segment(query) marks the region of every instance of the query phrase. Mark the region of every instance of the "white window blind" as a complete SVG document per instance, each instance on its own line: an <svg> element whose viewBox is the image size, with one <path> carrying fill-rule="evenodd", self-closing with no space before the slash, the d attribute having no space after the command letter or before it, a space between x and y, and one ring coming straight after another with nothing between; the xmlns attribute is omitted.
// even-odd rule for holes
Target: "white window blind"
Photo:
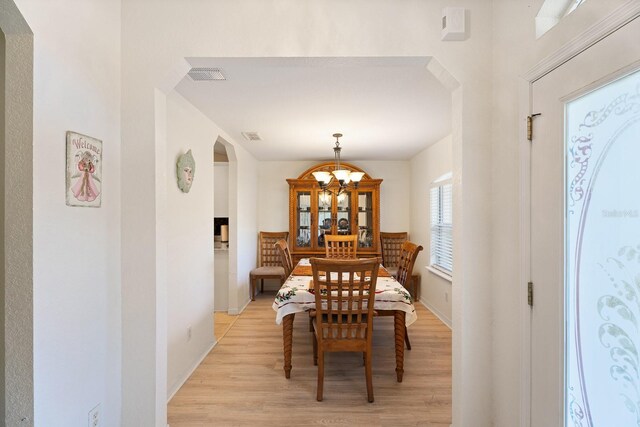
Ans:
<svg viewBox="0 0 640 427"><path fill-rule="evenodd" d="M452 185L450 180L447 180L434 183L430 191L431 231L431 240L430 244L431 254L431 258L430 262L432 267L442 271L451 276L453 269L453 251L452 228Z"/></svg>

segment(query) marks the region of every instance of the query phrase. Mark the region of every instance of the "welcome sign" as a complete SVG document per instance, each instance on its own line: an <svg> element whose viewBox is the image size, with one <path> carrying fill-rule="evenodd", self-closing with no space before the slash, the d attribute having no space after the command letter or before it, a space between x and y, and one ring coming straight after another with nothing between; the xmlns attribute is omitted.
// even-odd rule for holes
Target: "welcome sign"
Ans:
<svg viewBox="0 0 640 427"><path fill-rule="evenodd" d="M68 131L66 135L66 204L69 206L92 207L101 207L102 183L102 141L91 137L74 132Z"/></svg>

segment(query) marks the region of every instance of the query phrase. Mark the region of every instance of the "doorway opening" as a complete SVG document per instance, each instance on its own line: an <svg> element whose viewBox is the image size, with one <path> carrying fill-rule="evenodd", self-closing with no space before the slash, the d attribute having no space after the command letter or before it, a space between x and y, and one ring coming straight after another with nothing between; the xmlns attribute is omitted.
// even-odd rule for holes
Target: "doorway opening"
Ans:
<svg viewBox="0 0 640 427"><path fill-rule="evenodd" d="M243 195L242 204L232 202L231 197L240 197L230 181L228 187L222 184L218 172L226 170L226 177L230 180L237 175L229 148L233 149L232 145L218 139L213 147L214 165L214 218L229 218L229 248L228 255L230 260L234 251L243 242L234 243L234 207L242 208L242 215L254 214L243 206L254 196L258 201L260 214L255 222L251 221L251 227L241 230L246 234L257 235L258 230L287 230L289 226L288 210L289 200L285 179L308 167L309 158L317 159L326 155L326 146L322 145L320 154L311 151L311 146L306 142L305 132L298 132L298 142L289 144L289 153L293 158L266 158L264 165L259 162L251 162L252 166L259 170L256 195L249 194ZM433 139L434 145L429 148L422 146L423 153L416 155L416 161L411 163L411 170L415 169L415 174L408 172L410 166L404 162L403 167L393 166L398 173L399 179L378 163L379 173L386 173L388 178L386 201L382 208L382 215L385 219L380 229L393 230L403 229L410 232L411 239L427 247L429 246L430 217L423 212L429 212L429 188L427 184L448 171L457 169L453 166L460 160L453 157L460 151L453 149L454 145L460 144L460 132L450 128L447 132ZM224 120L231 122L236 119L242 122L265 123L265 120L250 120L244 116L247 112L230 101L237 101L237 94L227 87L232 84L241 84L230 79L223 84L217 82L204 86L201 82L193 83L184 79L177 90L182 96L219 126L223 126ZM435 290L432 294L424 292L423 299L431 298L429 310L438 312L438 316L450 326L453 322L455 307L456 298L451 283L429 272L424 268L430 264L428 253L424 253L414 269L422 274L422 289ZM453 107L461 99L458 82L432 58L412 58L403 60L409 63L416 75L421 73L428 74L443 88L449 101L448 107L453 117L461 109ZM216 311L227 311L231 314L233 292L238 300L246 298L248 292L244 289L233 288L230 282L227 298L223 294L227 289L219 284L226 275L218 266L216 253L216 279L214 285ZM238 151L243 160L253 154L259 156L251 150L262 151L267 155L273 154L268 145L269 141L245 143L238 137ZM396 207L406 201L406 190L409 187L418 189L412 192L411 199L421 200L415 206L415 214L398 214ZM239 77L249 69L255 73L255 67L246 67L246 61L260 62L254 59L244 59L239 63L245 66L237 71ZM225 201L224 190L229 192L228 211L220 210L219 196ZM233 73L234 69L233 59L225 58L226 73ZM220 159L222 144L226 150L230 161L217 162L216 158ZM244 96L261 99L252 91L243 86L241 92ZM275 67L280 59L272 58L269 62L271 68L288 70L286 66ZM453 122L453 127L460 126L461 120L448 117L442 122ZM355 71L338 70L336 78L349 74L354 75ZM266 102L269 107L264 109L274 114L274 106L282 103ZM244 257L255 250L246 245L241 250ZM229 98L224 98L219 94L212 95L208 91L225 90L224 94ZM239 272L235 276L239 286L246 277ZM223 129L228 135L237 136L240 132L232 132L230 126ZM272 142L279 140L272 131L263 133L270 136ZM385 62L385 58L377 58L372 61L381 68L379 64ZM253 180L251 176L237 180L245 183ZM331 61L331 59L314 58L314 62ZM457 187L454 191L460 190L460 180L455 180ZM268 125L288 122L273 120ZM283 130L290 131L289 126L282 125ZM453 358L449 348L449 365ZM234 273L229 271L229 279L234 278ZM449 408L453 399L449 398L447 404ZM270 86L261 81L259 86ZM460 210L456 210L456 215L460 218ZM453 381L450 374L446 382ZM390 148L387 143L381 150ZM234 268L233 263L229 263L229 269ZM189 59L193 64L201 62ZM459 256L456 261L463 265ZM222 230L219 238L222 244ZM364 63L368 59L358 59ZM409 181L417 183L409 186ZM301 109L299 105L295 104L296 109ZM347 67L356 67L351 63ZM218 59L206 58L210 61ZM343 99L342 104L348 103Z"/></svg>

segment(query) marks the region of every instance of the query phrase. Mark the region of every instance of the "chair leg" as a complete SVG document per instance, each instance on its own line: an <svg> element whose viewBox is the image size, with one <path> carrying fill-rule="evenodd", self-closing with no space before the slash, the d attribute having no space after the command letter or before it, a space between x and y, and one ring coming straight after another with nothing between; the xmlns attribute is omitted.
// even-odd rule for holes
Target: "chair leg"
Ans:
<svg viewBox="0 0 640 427"><path fill-rule="evenodd" d="M317 366L318 364L318 355L317 346L318 348L317 341L317 337L314 332L313 337L313 360L314 366Z"/></svg>
<svg viewBox="0 0 640 427"><path fill-rule="evenodd" d="M261 287L260 289L260 293L264 293L264 278L262 278L261 280L260 278Z"/></svg>
<svg viewBox="0 0 640 427"><path fill-rule="evenodd" d="M318 355L318 368L317 391L317 401L323 401L323 391L324 369L324 351L320 351Z"/></svg>
<svg viewBox="0 0 640 427"><path fill-rule="evenodd" d="M251 279L250 277L250 297L251 301L255 301L255 292L256 282L255 284L256 279L252 277Z"/></svg>
<svg viewBox="0 0 640 427"><path fill-rule="evenodd" d="M409 338L408 331L405 325L405 340L406 346L408 350L411 350L411 344Z"/></svg>
<svg viewBox="0 0 640 427"><path fill-rule="evenodd" d="M367 390L367 396L370 403L374 402L373 388L372 379L372 355L370 350L369 352L365 352L365 370Z"/></svg>

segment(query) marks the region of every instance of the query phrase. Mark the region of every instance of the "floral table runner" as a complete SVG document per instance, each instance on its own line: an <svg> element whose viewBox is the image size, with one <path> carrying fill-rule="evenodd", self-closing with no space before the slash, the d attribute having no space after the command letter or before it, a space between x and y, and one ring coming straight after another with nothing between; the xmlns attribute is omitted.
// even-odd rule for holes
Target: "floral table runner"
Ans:
<svg viewBox="0 0 640 427"><path fill-rule="evenodd" d="M283 285L278 292L272 307L276 313L276 323L281 325L282 319L287 315L307 311L315 308L315 295L310 290L311 272L308 260L302 259L296 268L309 265L309 275L296 275L296 269ZM407 327L418 319L409 292L385 271L387 275L383 277L379 276L376 284L375 297L375 310L401 310L406 313L405 322Z"/></svg>
<svg viewBox="0 0 640 427"><path fill-rule="evenodd" d="M295 276L307 276L312 277L312 267L309 265L304 265L298 264L294 269L291 274ZM378 273L378 277L391 277L391 275L384 267L380 266Z"/></svg>

